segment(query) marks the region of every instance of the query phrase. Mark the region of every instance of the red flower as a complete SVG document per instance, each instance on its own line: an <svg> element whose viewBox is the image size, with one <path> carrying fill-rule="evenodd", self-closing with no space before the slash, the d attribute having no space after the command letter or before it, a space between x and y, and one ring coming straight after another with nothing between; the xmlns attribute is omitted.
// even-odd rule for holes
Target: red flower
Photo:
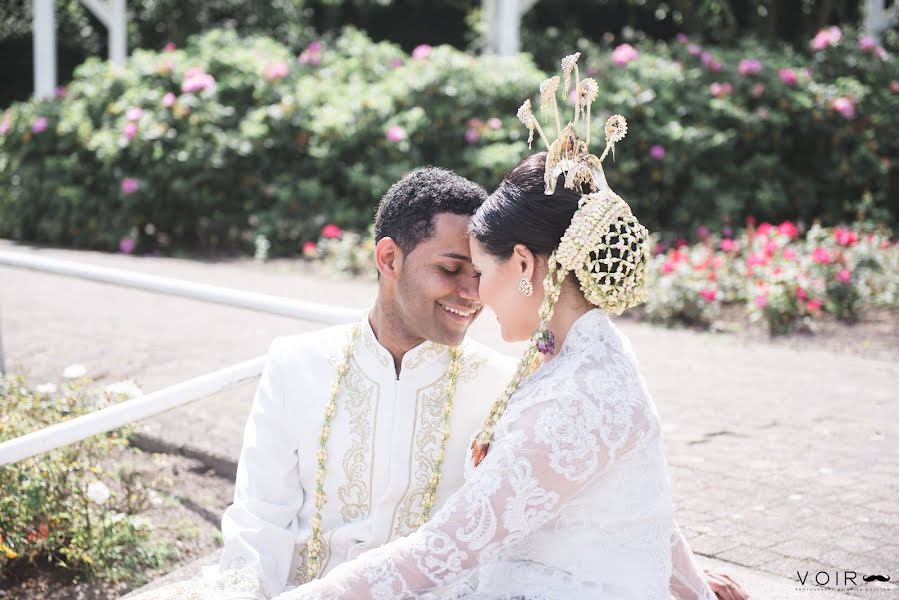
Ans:
<svg viewBox="0 0 899 600"><path fill-rule="evenodd" d="M821 301L815 300L808 300L805 305L807 309L811 312L816 312L820 309L822 305Z"/></svg>
<svg viewBox="0 0 899 600"><path fill-rule="evenodd" d="M664 273L670 273L675 271L676 267L676 263L669 260L664 263L663 264L662 268Z"/></svg>
<svg viewBox="0 0 899 600"><path fill-rule="evenodd" d="M789 221L783 221L778 227L778 232L783 235L791 239L795 238L798 234L798 228L793 222Z"/></svg>
<svg viewBox="0 0 899 600"><path fill-rule="evenodd" d="M762 235L767 236L773 228L771 224L766 222L762 222L756 230L756 234L761 236Z"/></svg>
<svg viewBox="0 0 899 600"><path fill-rule="evenodd" d="M328 224L323 227L321 234L325 239L330 239L341 238L343 231L336 225L332 224Z"/></svg>
<svg viewBox="0 0 899 600"><path fill-rule="evenodd" d="M797 286L796 291L796 297L801 300L805 299L807 298L807 294L805 290L805 289L800 286Z"/></svg>
<svg viewBox="0 0 899 600"><path fill-rule="evenodd" d="M833 260L833 258L828 250L820 247L818 247L812 252L812 257L815 262L819 264L830 264Z"/></svg>
<svg viewBox="0 0 899 600"><path fill-rule="evenodd" d="M317 246L315 242L311 241L307 241L303 246L303 255L307 258L312 258L316 256L317 252Z"/></svg>
<svg viewBox="0 0 899 600"><path fill-rule="evenodd" d="M838 244L845 246L851 246L859 241L858 235L854 232L850 230L837 227L834 231L834 237Z"/></svg>
<svg viewBox="0 0 899 600"><path fill-rule="evenodd" d="M713 288L707 288L700 291L699 293L702 298L710 302L716 300L717 296L717 290Z"/></svg>

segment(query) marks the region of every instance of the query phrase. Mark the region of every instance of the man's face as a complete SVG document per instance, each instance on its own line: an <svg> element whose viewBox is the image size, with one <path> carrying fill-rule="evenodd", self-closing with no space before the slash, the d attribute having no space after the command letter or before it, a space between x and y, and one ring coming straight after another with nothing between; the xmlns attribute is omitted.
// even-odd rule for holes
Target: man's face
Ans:
<svg viewBox="0 0 899 600"><path fill-rule="evenodd" d="M472 266L467 231L469 216L441 213L434 216L434 236L420 243L404 257L401 270L398 276L395 298L398 312L404 326L410 334L442 344L453 346L460 345L469 326L480 313L482 308L478 296L478 281Z"/></svg>

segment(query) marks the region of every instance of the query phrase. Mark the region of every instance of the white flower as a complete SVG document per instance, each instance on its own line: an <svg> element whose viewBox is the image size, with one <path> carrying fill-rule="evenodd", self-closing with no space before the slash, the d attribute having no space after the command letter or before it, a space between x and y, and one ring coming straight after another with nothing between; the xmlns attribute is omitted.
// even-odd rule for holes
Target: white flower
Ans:
<svg viewBox="0 0 899 600"><path fill-rule="evenodd" d="M96 481L89 484L87 490L87 495L89 499L99 505L105 504L108 500L111 494L109 488L102 482Z"/></svg>
<svg viewBox="0 0 899 600"><path fill-rule="evenodd" d="M125 380L123 381L115 382L106 386L105 390L108 394L124 396L129 399L142 396L143 394L141 388L132 380Z"/></svg>
<svg viewBox="0 0 899 600"><path fill-rule="evenodd" d="M35 392L42 395L50 395L56 393L57 389L56 385L52 383L46 383L35 386Z"/></svg>
<svg viewBox="0 0 899 600"><path fill-rule="evenodd" d="M133 527L137 530L152 530L153 526L152 522L147 518L138 515L131 517L131 523Z"/></svg>
<svg viewBox="0 0 899 600"><path fill-rule="evenodd" d="M63 372L63 377L70 379L77 379L85 376L87 372L86 368L79 364L73 364L65 368Z"/></svg>

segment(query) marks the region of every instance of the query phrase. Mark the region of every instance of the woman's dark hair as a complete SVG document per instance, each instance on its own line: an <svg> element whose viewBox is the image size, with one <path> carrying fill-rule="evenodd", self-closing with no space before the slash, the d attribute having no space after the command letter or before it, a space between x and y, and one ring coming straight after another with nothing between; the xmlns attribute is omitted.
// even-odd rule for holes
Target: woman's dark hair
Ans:
<svg viewBox="0 0 899 600"><path fill-rule="evenodd" d="M546 195L544 178L546 151L528 157L507 174L500 185L475 212L469 224L469 235L478 241L488 253L504 260L511 255L516 244L523 244L534 254L548 256L557 248L577 209L582 193L564 188L564 175L560 175L555 193L550 196Z"/></svg>

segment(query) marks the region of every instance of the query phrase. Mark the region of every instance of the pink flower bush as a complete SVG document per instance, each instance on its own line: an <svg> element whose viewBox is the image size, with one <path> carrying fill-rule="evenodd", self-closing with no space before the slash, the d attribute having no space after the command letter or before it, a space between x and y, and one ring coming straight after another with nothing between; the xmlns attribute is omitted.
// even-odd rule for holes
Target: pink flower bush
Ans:
<svg viewBox="0 0 899 600"><path fill-rule="evenodd" d="M745 76L758 74L762 69L762 64L760 60L756 59L743 59L738 64L738 71L741 75Z"/></svg>
<svg viewBox="0 0 899 600"><path fill-rule="evenodd" d="M713 288L705 288L700 291L700 297L709 302L713 301L717 299L717 290Z"/></svg>
<svg viewBox="0 0 899 600"><path fill-rule="evenodd" d="M321 236L326 239L333 239L340 238L343 234L341 228L334 224L327 224L322 228Z"/></svg>
<svg viewBox="0 0 899 600"><path fill-rule="evenodd" d="M701 60L704 66L709 70L713 72L720 72L723 67L722 63L714 57L711 53L707 52L703 52L701 56Z"/></svg>
<svg viewBox="0 0 899 600"><path fill-rule="evenodd" d="M422 60L428 59L432 51L432 47L427 44L422 44L414 48L411 55L413 59Z"/></svg>
<svg viewBox="0 0 899 600"><path fill-rule="evenodd" d="M837 227L834 230L834 240L841 246L847 247L855 245L859 242L859 238L857 234L850 230Z"/></svg>
<svg viewBox="0 0 899 600"><path fill-rule="evenodd" d="M176 103L177 97L172 92L168 92L163 96L162 101L162 105L167 108L171 107Z"/></svg>
<svg viewBox="0 0 899 600"><path fill-rule="evenodd" d="M205 72L202 67L194 67L187 70L181 85L182 92L189 93L194 93L210 89L214 89L215 85L215 80L213 76Z"/></svg>
<svg viewBox="0 0 899 600"><path fill-rule="evenodd" d="M795 86L798 81L798 77L796 71L790 68L782 68L778 70L778 76L781 81L785 84L789 86Z"/></svg>
<svg viewBox="0 0 899 600"><path fill-rule="evenodd" d="M861 36L858 41L858 48L863 51L868 52L872 51L879 47L879 44L875 38L868 36Z"/></svg>
<svg viewBox="0 0 899 600"><path fill-rule="evenodd" d="M32 133L40 133L46 130L48 126L48 119L45 117L38 117L33 121L32 126Z"/></svg>
<svg viewBox="0 0 899 600"><path fill-rule="evenodd" d="M288 65L282 61L277 61L269 64L265 68L263 74L264 79L269 82L282 79L288 75Z"/></svg>
<svg viewBox="0 0 899 600"><path fill-rule="evenodd" d="M851 98L845 97L839 97L834 100L832 104L832 109L846 119L852 119L855 115L855 106Z"/></svg>
<svg viewBox="0 0 899 600"><path fill-rule="evenodd" d="M836 273L836 279L842 283L849 283L851 279L851 272L847 269L844 268Z"/></svg>
<svg viewBox="0 0 899 600"><path fill-rule="evenodd" d="M612 51L612 62L618 66L625 66L630 62L639 58L639 52L634 47L626 43L618 46Z"/></svg>
<svg viewBox="0 0 899 600"><path fill-rule="evenodd" d="M650 156L655 160L660 161L664 159L665 155L665 148L661 145L655 144L650 149Z"/></svg>
<svg viewBox="0 0 899 600"><path fill-rule="evenodd" d="M126 195L130 195L138 191L140 187L139 179L128 177L122 179L120 186L122 193Z"/></svg>
<svg viewBox="0 0 899 600"><path fill-rule="evenodd" d="M408 135L405 129L400 126L396 125L392 125L387 129L385 134L386 138L389 142L396 143L407 139Z"/></svg>
<svg viewBox="0 0 899 600"><path fill-rule="evenodd" d="M791 239L796 238L798 234L798 229L796 225L791 221L784 221L777 227L778 233Z"/></svg>
<svg viewBox="0 0 899 600"><path fill-rule="evenodd" d="M737 249L737 243L732 239L726 238L721 240L720 247L721 251L726 252L735 252Z"/></svg>

